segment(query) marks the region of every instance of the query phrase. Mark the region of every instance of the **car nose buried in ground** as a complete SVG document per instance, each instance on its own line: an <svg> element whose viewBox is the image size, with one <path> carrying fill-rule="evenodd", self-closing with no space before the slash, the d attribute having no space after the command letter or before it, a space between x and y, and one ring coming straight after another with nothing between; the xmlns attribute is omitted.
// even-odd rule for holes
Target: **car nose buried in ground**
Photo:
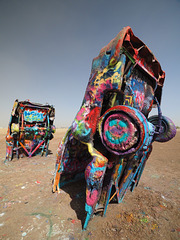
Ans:
<svg viewBox="0 0 180 240"><path fill-rule="evenodd" d="M37 103L33 103L29 101L21 101L15 100L13 108L11 114L10 120L6 137L6 160L11 161L15 154L18 159L20 155L21 156L25 155L29 157L38 153L41 153L41 155L48 155L49 142L53 137L53 133L55 133L55 127L53 124L55 117L55 108L50 105L44 105Z"/></svg>
<svg viewBox="0 0 180 240"><path fill-rule="evenodd" d="M82 104L72 124L59 145L56 163L56 169L53 184L53 192L59 191L62 186L85 177L86 181L86 199L85 210L87 213L83 229L86 229L89 221L93 215L98 212L105 216L109 202L116 197L119 204L121 202L127 189L133 190L135 186L137 186L147 160L152 150L152 145L153 141L163 142L172 139L176 133L176 128L172 121L168 118L162 115L160 105L165 74L156 58L144 43L134 35L130 27L125 27L110 43L101 50L99 56L93 59L91 73ZM149 117L152 107L157 108L157 115Z"/></svg>

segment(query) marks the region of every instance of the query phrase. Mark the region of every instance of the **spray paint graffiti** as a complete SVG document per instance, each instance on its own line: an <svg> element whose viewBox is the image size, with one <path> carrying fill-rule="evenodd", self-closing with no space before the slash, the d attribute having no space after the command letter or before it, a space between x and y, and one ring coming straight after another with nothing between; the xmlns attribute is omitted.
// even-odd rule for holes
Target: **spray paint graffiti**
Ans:
<svg viewBox="0 0 180 240"><path fill-rule="evenodd" d="M160 107L161 97L165 74L156 58L144 43L134 35L130 27L126 27L106 46L101 50L99 56L93 59L91 74L89 80L81 107L67 132L59 146L57 153L56 168L53 187L53 191L59 191L64 184L86 177L86 199L85 210L87 214L83 229L86 229L89 221L95 212L100 212L105 215L109 203L116 194L119 204L122 200L128 188L132 191L138 184L147 160L152 150L152 145L153 141L167 141L174 137L176 133L175 127L172 121L162 115ZM154 105L158 110L158 115L148 118L148 115Z"/></svg>
<svg viewBox="0 0 180 240"><path fill-rule="evenodd" d="M24 120L31 123L34 122L44 122L46 118L46 112L44 112L36 110L32 110L28 109L27 111L24 111Z"/></svg>
<svg viewBox="0 0 180 240"><path fill-rule="evenodd" d="M47 157L48 152L49 142L53 137L53 133L55 132L55 126L53 126L53 123L55 115L55 110L53 106L47 105L43 105L35 103L32 103L28 101L20 101L16 100L13 107L6 137L6 160L11 161L16 153L16 157L19 158L20 155L26 155L30 157L35 154L40 152L42 156L45 153Z"/></svg>

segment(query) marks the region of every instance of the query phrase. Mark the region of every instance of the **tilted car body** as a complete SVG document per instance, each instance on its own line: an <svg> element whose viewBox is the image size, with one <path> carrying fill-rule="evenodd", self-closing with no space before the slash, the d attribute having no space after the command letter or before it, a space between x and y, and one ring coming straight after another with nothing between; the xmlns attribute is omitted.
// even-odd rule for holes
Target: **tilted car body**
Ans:
<svg viewBox="0 0 180 240"><path fill-rule="evenodd" d="M91 73L82 104L72 124L59 145L56 163L56 168L53 186L53 191L59 191L64 184L72 182L85 177L87 185L86 190L86 200L85 209L87 213L86 219L84 225L84 229L86 229L88 222L95 212L100 212L105 215L108 204L112 198L116 196L119 204L121 202L127 189L133 190L139 181L146 162L151 152L153 141L167 141L174 137L176 133L176 129L172 121L166 117L162 116L160 104L165 74L156 58L144 43L134 35L130 27L125 27L111 42L100 51L99 56L93 59ZM152 107L157 107L158 115L148 118Z"/></svg>
<svg viewBox="0 0 180 240"><path fill-rule="evenodd" d="M53 134L55 131L55 127L53 123L55 116L55 110L53 106L49 105L44 105L37 103L33 103L29 101L21 101L15 100L11 114L10 120L6 137L6 160L11 161L15 155L17 157L25 155L29 157L38 153L44 154L44 152L47 157L48 151L49 141L53 138Z"/></svg>

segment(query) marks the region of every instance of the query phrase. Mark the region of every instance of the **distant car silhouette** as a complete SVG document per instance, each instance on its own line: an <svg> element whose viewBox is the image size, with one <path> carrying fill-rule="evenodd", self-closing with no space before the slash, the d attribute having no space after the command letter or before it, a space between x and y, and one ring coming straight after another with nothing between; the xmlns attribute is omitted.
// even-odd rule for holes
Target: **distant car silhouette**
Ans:
<svg viewBox="0 0 180 240"><path fill-rule="evenodd" d="M11 116L6 137L6 160L11 161L15 154L18 159L20 155L25 155L31 157L36 154L40 153L47 156L48 152L49 142L53 137L53 133L55 132L55 127L53 123L55 116L55 110L53 106L48 105L44 105L37 103L32 103L29 101L21 101L15 100L13 108L11 114Z"/></svg>
<svg viewBox="0 0 180 240"><path fill-rule="evenodd" d="M139 181L146 162L151 152L153 141L167 141L174 137L176 133L176 129L172 121L166 117L162 116L160 105L161 97L165 74L156 58L144 43L134 35L130 27L125 27L109 44L100 51L99 56L93 59L91 73L82 104L80 109L58 148L58 154L56 162L56 170L53 187L53 191L59 191L64 184L73 182L85 176L87 185L86 194L86 202L85 209L87 213L86 219L84 225L84 230L94 213L99 212L105 215L107 207L110 201L116 196L119 204L121 202L127 189L133 190ZM157 107L159 113L155 116L148 117L152 107Z"/></svg>

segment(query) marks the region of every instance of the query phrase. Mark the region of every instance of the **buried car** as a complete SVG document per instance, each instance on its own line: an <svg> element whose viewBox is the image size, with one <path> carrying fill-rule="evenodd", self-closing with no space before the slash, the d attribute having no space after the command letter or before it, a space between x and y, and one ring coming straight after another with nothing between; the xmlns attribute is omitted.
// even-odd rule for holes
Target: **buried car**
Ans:
<svg viewBox="0 0 180 240"><path fill-rule="evenodd" d="M10 120L6 137L6 160L11 161L15 155L18 159L20 155L21 156L25 155L29 157L38 153L44 154L47 156L48 152L49 142L53 137L53 133L55 133L55 127L53 124L55 117L55 108L50 105L44 105L37 103L33 103L29 101L19 101L15 100L11 114Z"/></svg>
<svg viewBox="0 0 180 240"><path fill-rule="evenodd" d="M165 73L162 69L158 61L146 45L138 38L133 33L131 27L125 27L111 42L100 51L99 56L93 59L91 73L82 104L72 124L59 145L57 153L55 176L53 183L53 192L59 191L62 186L85 177L86 183L86 199L85 210L87 213L83 228L86 229L89 221L94 213L100 212L104 216L106 213L107 207L110 202L115 196L119 204L122 200L128 188L132 191L137 186L147 160L152 150L152 145L153 141L165 142L173 138L177 132L174 123L168 118L162 115L160 105L163 85L165 77ZM157 115L149 117L152 107L157 108Z"/></svg>

